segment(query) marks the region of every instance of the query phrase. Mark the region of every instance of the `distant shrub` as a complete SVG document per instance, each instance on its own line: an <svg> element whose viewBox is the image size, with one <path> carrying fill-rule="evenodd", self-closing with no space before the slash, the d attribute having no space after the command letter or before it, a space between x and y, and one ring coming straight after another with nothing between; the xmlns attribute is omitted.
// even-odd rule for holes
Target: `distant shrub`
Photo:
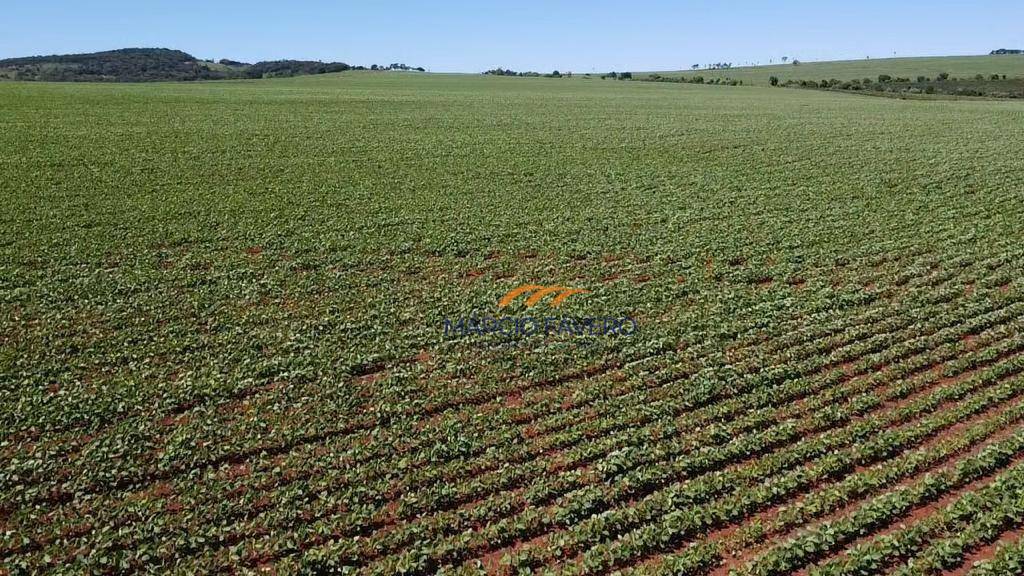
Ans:
<svg viewBox="0 0 1024 576"><path fill-rule="evenodd" d="M927 81L928 79L924 76L918 76L917 78L917 82L919 83L923 83Z"/></svg>
<svg viewBox="0 0 1024 576"><path fill-rule="evenodd" d="M250 78L286 77L309 74L319 74L345 71L352 68L347 64L330 62L329 63L310 61L280 60L259 62L245 69L244 74ZM378 66L380 70L385 69Z"/></svg>
<svg viewBox="0 0 1024 576"><path fill-rule="evenodd" d="M695 76L692 80L693 83L700 84L704 84L705 80L703 76Z"/></svg>
<svg viewBox="0 0 1024 576"><path fill-rule="evenodd" d="M779 78L775 76L771 76L769 80L771 86L778 86L779 82Z"/></svg>
<svg viewBox="0 0 1024 576"><path fill-rule="evenodd" d="M499 68L488 70L482 73L485 75L508 76L516 76L520 74L510 69L507 70L499 67Z"/></svg>
<svg viewBox="0 0 1024 576"><path fill-rule="evenodd" d="M937 79L940 81L945 81L949 79L949 74L945 72L938 74Z"/></svg>
<svg viewBox="0 0 1024 576"><path fill-rule="evenodd" d="M984 75L979 73L975 75L975 80L980 81L984 81L985 78Z"/></svg>
<svg viewBox="0 0 1024 576"><path fill-rule="evenodd" d="M933 85L929 85L925 88L924 92L927 94L935 94L936 90L935 86Z"/></svg>
<svg viewBox="0 0 1024 576"><path fill-rule="evenodd" d="M887 83L892 81L892 77L886 74L882 74L878 76L878 82L881 83Z"/></svg>
<svg viewBox="0 0 1024 576"><path fill-rule="evenodd" d="M633 77L631 72L624 72L619 75L619 79L622 80L632 80Z"/></svg>
<svg viewBox="0 0 1024 576"><path fill-rule="evenodd" d="M997 74L992 74L990 78L990 80L999 80L1000 78L1001 77Z"/></svg>

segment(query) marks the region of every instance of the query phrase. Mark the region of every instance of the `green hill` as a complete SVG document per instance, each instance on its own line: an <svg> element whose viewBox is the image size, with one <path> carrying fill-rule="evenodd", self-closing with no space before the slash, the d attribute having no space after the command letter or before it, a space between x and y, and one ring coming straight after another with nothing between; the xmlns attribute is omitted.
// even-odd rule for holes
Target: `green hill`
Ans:
<svg viewBox="0 0 1024 576"><path fill-rule="evenodd" d="M250 64L228 60L215 62L199 59L183 51L160 48L128 48L102 52L61 55L37 56L0 60L0 79L35 81L104 81L127 82L211 80L241 78L258 78L317 74L346 71L354 68L346 63L293 60L266 61Z"/></svg>
<svg viewBox="0 0 1024 576"><path fill-rule="evenodd" d="M161 80L189 80L219 76L204 67L198 59L182 51L162 48L130 48L95 53L37 56L0 60L0 77L19 80L78 81L138 81Z"/></svg>
<svg viewBox="0 0 1024 576"><path fill-rule="evenodd" d="M842 61L808 62L795 65L791 63L774 65L713 70L656 72L664 77L683 76L702 76L707 79L720 78L742 80L744 84L767 85L771 76L778 77L781 82L788 81L832 79L847 80L863 78L873 78L885 74L895 77L915 78L919 76L933 77L944 72L953 77L972 77L978 74L988 75L997 74L1013 77L1024 77L1024 55L1007 54L1001 55L931 57L872 59ZM645 72L639 74L651 74L655 72Z"/></svg>

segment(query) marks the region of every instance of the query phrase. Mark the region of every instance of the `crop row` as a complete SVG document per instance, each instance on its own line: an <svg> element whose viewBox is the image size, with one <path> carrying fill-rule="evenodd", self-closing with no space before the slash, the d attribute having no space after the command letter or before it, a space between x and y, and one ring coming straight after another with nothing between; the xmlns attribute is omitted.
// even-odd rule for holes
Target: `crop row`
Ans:
<svg viewBox="0 0 1024 576"><path fill-rule="evenodd" d="M921 480L908 486L902 486L870 501L844 517L824 522L806 531L795 538L777 546L760 557L741 573L755 575L787 574L811 562L853 539L858 535L871 532L889 525L915 508L939 499L949 493L994 473L1018 459L1024 449L1024 434L1018 434L1010 439L990 447L975 457L959 462L953 469L926 476ZM1020 465L1012 471L1020 473Z"/></svg>
<svg viewBox="0 0 1024 576"><path fill-rule="evenodd" d="M678 564L690 562L695 550L703 555L713 550L716 565L731 550L742 550L749 553L771 537L777 537L786 530L804 525L811 520L829 514L889 486L925 472L979 443L989 441L1007 431L1012 432L1024 416L1024 401L1019 400L1004 410L998 410L998 416L983 412L960 436L944 437L933 445L926 445L868 467L864 467L837 482L822 484L809 492L793 505L779 507L770 515L763 519L756 516L745 518L743 526L724 539L701 540L684 547L683 551L664 555L645 568L654 574L672 573L672 568Z"/></svg>

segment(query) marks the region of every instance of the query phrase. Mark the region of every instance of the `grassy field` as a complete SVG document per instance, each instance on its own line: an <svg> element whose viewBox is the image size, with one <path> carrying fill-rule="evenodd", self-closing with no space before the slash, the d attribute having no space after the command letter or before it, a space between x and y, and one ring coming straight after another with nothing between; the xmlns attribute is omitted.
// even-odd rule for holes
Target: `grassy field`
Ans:
<svg viewBox="0 0 1024 576"><path fill-rule="evenodd" d="M897 100L770 88L403 74L348 74L278 80L189 84L1 84L0 229L0 573L205 573L217 571L393 573L505 573L543 568L563 574L744 574L935 573L983 560L976 574L1002 574L1021 559L1024 476L1024 203L1024 107L1018 102ZM444 332L464 318L556 318L560 327L517 335ZM527 309L523 298L499 310L501 296L524 283L585 290L555 308L551 297ZM602 334L561 329L562 320L609 317L634 321L633 330Z"/></svg>
<svg viewBox="0 0 1024 576"><path fill-rule="evenodd" d="M727 70L711 70L658 72L663 76L669 77L682 76L702 76L706 79L717 78L741 80L746 84L767 86L771 76L777 76L783 82L788 81L833 79L846 80L869 78L876 79L880 74L913 79L922 76L933 78L944 72L953 77L973 78L977 73L987 76L994 74L1005 75L1010 78L1024 77L1024 56L1020 55L932 57L873 59L845 61L807 62L794 67L791 63L752 67L738 67ZM636 73L637 77L651 73Z"/></svg>

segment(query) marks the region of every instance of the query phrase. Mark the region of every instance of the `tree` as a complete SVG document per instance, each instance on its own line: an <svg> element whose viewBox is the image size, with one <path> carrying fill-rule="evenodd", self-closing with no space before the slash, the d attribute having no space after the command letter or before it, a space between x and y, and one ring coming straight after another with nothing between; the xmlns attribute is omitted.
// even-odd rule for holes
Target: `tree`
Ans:
<svg viewBox="0 0 1024 576"><path fill-rule="evenodd" d="M784 63L788 62L789 58L788 56L783 56L782 58L782 62Z"/></svg>
<svg viewBox="0 0 1024 576"><path fill-rule="evenodd" d="M693 64L691 67L692 70L696 70L699 69L700 65L698 64Z"/></svg>
<svg viewBox="0 0 1024 576"><path fill-rule="evenodd" d="M795 59L792 62L792 63L794 66L798 66L802 63L799 60Z"/></svg>

